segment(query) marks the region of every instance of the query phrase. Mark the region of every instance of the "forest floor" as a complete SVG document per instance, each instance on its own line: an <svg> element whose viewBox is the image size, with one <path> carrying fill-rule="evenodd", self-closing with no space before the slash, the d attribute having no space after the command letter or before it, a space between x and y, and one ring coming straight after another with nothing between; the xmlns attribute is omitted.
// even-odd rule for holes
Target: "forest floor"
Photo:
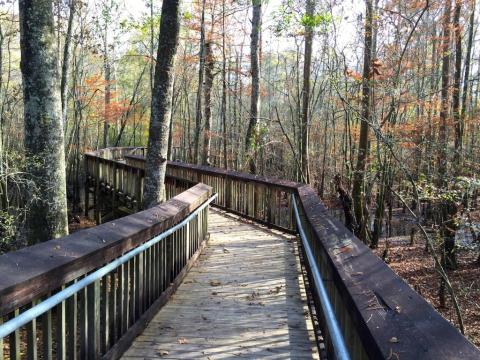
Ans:
<svg viewBox="0 0 480 360"><path fill-rule="evenodd" d="M77 215L73 218L69 219L69 233L71 234L77 231L88 228L96 226L96 222L82 215Z"/></svg>
<svg viewBox="0 0 480 360"><path fill-rule="evenodd" d="M389 238L389 251L386 260L389 266L436 309L445 318L458 327L458 323L455 311L450 296L446 295L445 307L441 307L438 294L440 282L439 277L434 268L434 262L432 256L425 252L425 241L417 233L414 245L410 246L410 236L400 236ZM457 297L461 309L465 330L465 334L476 346L480 347L480 264L476 262L479 255L478 251L460 249L457 253L458 269L451 271L447 271L450 281ZM378 249L374 250L377 256L382 257L385 247L385 239L381 239Z"/></svg>

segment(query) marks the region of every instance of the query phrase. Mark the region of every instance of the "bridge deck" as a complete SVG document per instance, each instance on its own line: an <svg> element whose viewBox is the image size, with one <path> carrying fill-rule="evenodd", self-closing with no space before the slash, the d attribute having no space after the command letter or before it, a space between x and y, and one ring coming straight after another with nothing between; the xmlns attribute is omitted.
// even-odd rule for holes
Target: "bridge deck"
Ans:
<svg viewBox="0 0 480 360"><path fill-rule="evenodd" d="M178 290L122 357L127 360L166 358L201 359L273 358L278 359L303 358L307 359L318 358L313 329L306 302L306 296L300 269L294 237L247 222L212 208L209 219L210 239L209 244Z"/></svg>

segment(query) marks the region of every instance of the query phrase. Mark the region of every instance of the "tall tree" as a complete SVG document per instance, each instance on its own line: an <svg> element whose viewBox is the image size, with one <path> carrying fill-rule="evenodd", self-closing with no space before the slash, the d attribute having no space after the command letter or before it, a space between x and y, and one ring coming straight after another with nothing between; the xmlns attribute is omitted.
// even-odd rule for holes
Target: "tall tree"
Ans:
<svg viewBox="0 0 480 360"><path fill-rule="evenodd" d="M305 39L304 62L303 74L302 123L301 146L302 152L301 156L302 164L302 172L306 182L310 183L309 154L309 136L310 90L311 60L312 62L312 49L314 30L314 19L313 19L315 8L315 0L307 0L306 4L305 31Z"/></svg>
<svg viewBox="0 0 480 360"><path fill-rule="evenodd" d="M372 29L373 15L373 11L372 0L366 0L366 10L364 48L363 77L362 78L362 105L360 133L356 168L354 174L352 195L353 195L355 214L357 222L361 230L356 233L365 243L367 241L365 229L366 229L366 214L364 214L364 188L365 174L368 151L368 141L369 125L371 114L371 73L372 53L373 33Z"/></svg>
<svg viewBox="0 0 480 360"><path fill-rule="evenodd" d="M65 42L63 52L62 70L61 77L61 93L62 115L62 119L65 125L67 113L67 91L68 77L70 61L70 52L72 36L73 28L73 23L75 11L76 0L70 0L69 9L69 16L67 28L67 33L65 38Z"/></svg>
<svg viewBox="0 0 480 360"><path fill-rule="evenodd" d="M249 169L251 173L256 173L256 167L254 153L258 139L258 120L260 109L260 70L259 55L260 37L262 18L262 0L252 0L253 7L252 26L250 48L251 67L252 87L251 94L250 117L246 136L245 151L249 164Z"/></svg>
<svg viewBox="0 0 480 360"><path fill-rule="evenodd" d="M104 76L105 80L104 91L104 120L103 143L104 148L108 147L109 143L109 130L110 126L109 122L110 118L109 115L110 111L111 95L111 65L109 57L108 31L108 23L109 22L105 21L104 30Z"/></svg>
<svg viewBox="0 0 480 360"><path fill-rule="evenodd" d="M212 42L210 40L205 43L205 73L204 96L204 115L205 119L204 138L203 148L202 163L205 165L210 165L211 141L212 115L212 101L211 96L213 84L214 76L214 58L212 46Z"/></svg>
<svg viewBox="0 0 480 360"><path fill-rule="evenodd" d="M476 0L472 0L471 11L469 22L469 28L467 44L466 50L465 65L465 70L463 84L462 102L461 115L461 131L463 136L465 124L465 119L467 112L467 103L469 87L470 75L471 60L472 54L473 42L475 23L475 12Z"/></svg>
<svg viewBox="0 0 480 360"><path fill-rule="evenodd" d="M199 61L198 84L196 98L195 128L194 141L194 157L193 162L197 164L200 160L199 156L200 152L200 137L202 121L202 96L203 82L205 62L205 16L206 0L203 0L202 3L201 22L200 27L200 42Z"/></svg>
<svg viewBox="0 0 480 360"><path fill-rule="evenodd" d="M460 25L460 20L462 4L462 0L455 0L455 7L453 23L455 38L455 65L454 80L452 100L453 112L453 119L455 131L455 144L454 142L455 149L454 156L455 172L458 173L461 168L461 159L463 131L462 132L463 127L462 122L460 106L460 94L462 66L462 29Z"/></svg>
<svg viewBox="0 0 480 360"><path fill-rule="evenodd" d="M225 16L226 18L225 9L225 0L222 3L222 94L221 111L221 115L223 134L223 166L226 170L228 167L227 140L227 82L226 65L227 67L226 51ZM230 71L229 74L230 77Z"/></svg>
<svg viewBox="0 0 480 360"><path fill-rule="evenodd" d="M165 186L164 182L166 171L167 161L168 143L172 106L172 100L175 57L178 45L180 26L180 0L163 1L162 7L159 40L157 55L157 60L154 77L154 85L152 97L151 114L148 143L148 149L146 158L144 190L144 207L148 208L165 201Z"/></svg>
<svg viewBox="0 0 480 360"><path fill-rule="evenodd" d="M68 234L64 146L60 91L58 81L57 60L57 53L55 49L55 32L52 0L19 0L19 6L21 41L21 69L23 81L24 107L24 140L26 160L26 170L31 176L31 181L35 186L29 186L29 197L33 202L27 213L27 240L31 244L62 236Z"/></svg>
<svg viewBox="0 0 480 360"><path fill-rule="evenodd" d="M441 84L441 102L440 117L439 140L439 144L440 148L438 160L438 185L444 185L446 180L447 162L447 148L448 144L447 127L447 120L449 109L449 101L450 65L450 55L451 19L451 0L446 0L445 4L443 24L442 57Z"/></svg>

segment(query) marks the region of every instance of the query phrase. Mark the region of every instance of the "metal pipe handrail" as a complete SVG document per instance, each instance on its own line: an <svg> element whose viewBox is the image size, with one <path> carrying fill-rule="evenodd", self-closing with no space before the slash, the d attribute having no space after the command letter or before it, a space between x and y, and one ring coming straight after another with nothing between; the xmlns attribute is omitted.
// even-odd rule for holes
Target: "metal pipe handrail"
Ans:
<svg viewBox="0 0 480 360"><path fill-rule="evenodd" d="M328 328L333 345L335 358L341 360L349 360L350 356L342 333L335 315L332 305L330 301L325 287L323 283L322 277L314 257L313 253L302 226L299 213L296 202L295 195L292 194L293 200L293 204L298 230L307 258L307 259L314 282L314 289L320 301L327 328Z"/></svg>
<svg viewBox="0 0 480 360"><path fill-rule="evenodd" d="M179 229L188 223L201 211L217 198L217 194L214 194L200 206L192 212L192 213L179 223L148 241L93 272L82 279L69 286L10 320L0 326L0 339L4 338L23 326L50 310L76 293L106 275L142 252L159 242Z"/></svg>

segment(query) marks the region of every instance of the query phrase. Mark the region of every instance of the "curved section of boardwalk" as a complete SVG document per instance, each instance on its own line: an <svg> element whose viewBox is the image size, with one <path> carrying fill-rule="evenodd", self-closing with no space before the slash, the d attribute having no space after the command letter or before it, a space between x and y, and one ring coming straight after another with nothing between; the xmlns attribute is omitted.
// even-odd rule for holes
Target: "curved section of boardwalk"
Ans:
<svg viewBox="0 0 480 360"><path fill-rule="evenodd" d="M229 214L212 209L209 216L210 241L204 252L176 292L124 355L123 359L218 359L259 358L282 359L317 359L318 355L311 321L306 303L306 297L300 270L295 240L293 236L270 230L258 225L249 223Z"/></svg>

